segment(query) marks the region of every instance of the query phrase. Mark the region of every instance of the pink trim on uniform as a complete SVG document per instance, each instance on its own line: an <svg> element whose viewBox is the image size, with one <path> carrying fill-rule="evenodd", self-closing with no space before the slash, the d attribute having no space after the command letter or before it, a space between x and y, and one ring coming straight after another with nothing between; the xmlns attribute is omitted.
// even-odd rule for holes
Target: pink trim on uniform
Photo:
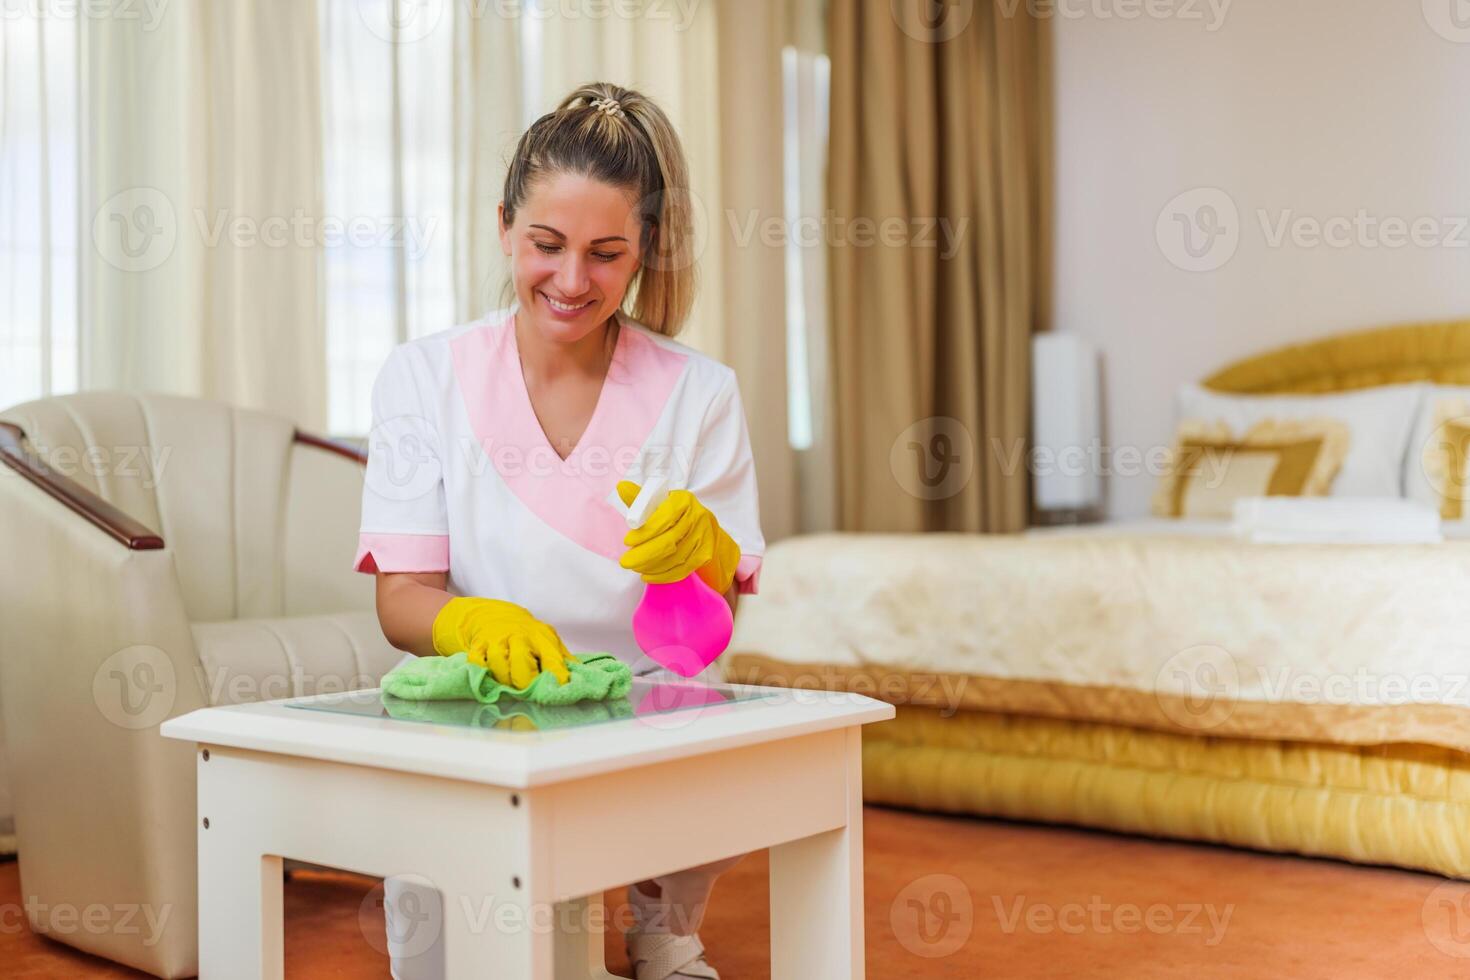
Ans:
<svg viewBox="0 0 1470 980"><path fill-rule="evenodd" d="M386 572L439 572L449 570L449 536L443 535L401 534L391 533L361 533L359 540L359 547L353 563L353 570L366 573Z"/></svg>
<svg viewBox="0 0 1470 980"><path fill-rule="evenodd" d="M556 455L534 414L521 367L512 311L500 320L463 332L451 342L454 369L475 438L486 459L517 498L544 523L586 549L616 561L625 550L626 519L605 500L646 443L684 369L687 356L661 346L625 322L621 328L600 396L583 436L564 462Z"/></svg>
<svg viewBox="0 0 1470 980"><path fill-rule="evenodd" d="M759 577L763 561L762 556L743 554L738 562L735 573L735 579L738 594L758 594Z"/></svg>

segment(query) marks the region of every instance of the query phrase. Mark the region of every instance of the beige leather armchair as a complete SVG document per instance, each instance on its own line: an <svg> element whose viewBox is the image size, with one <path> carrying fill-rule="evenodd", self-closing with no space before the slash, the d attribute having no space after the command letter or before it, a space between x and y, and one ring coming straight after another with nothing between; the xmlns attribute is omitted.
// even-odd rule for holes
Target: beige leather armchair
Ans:
<svg viewBox="0 0 1470 980"><path fill-rule="evenodd" d="M375 616L372 579L351 571L359 520L364 457L352 447L302 435L283 419L206 400L100 391L35 401L0 412L0 700L20 854L20 875L30 927L76 947L166 978L197 973L195 761L190 746L158 736L161 721L201 706L370 686L403 655L387 644Z"/></svg>

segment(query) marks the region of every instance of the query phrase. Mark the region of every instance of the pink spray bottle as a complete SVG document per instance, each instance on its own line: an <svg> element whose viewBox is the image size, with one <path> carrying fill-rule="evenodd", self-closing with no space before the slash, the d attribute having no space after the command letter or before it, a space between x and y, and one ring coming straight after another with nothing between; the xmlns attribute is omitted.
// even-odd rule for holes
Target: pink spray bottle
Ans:
<svg viewBox="0 0 1470 980"><path fill-rule="evenodd" d="M695 572L681 580L666 584L648 583L641 601L632 618L634 637L640 647L651 659L683 677L694 677L726 650L733 632L733 617L728 603ZM633 504L625 506L614 489L608 501L624 514L630 528L639 528L667 494L668 476L657 475L647 478Z"/></svg>

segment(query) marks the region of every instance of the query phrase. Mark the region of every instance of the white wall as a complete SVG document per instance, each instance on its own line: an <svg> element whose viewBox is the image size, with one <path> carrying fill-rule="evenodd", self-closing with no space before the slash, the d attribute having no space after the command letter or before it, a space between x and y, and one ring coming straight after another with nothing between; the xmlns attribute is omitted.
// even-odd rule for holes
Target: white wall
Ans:
<svg viewBox="0 0 1470 980"><path fill-rule="evenodd" d="M1470 25L1460 31L1448 17L1458 0L1237 0L1218 17L1203 0L1153 0L1153 9L1199 14L1203 19L1100 16L1131 10L1129 0L1061 0L1055 26L1057 87L1056 327L1083 333L1101 347L1104 363L1105 438L1114 447L1167 445L1172 431L1172 391L1238 357L1284 343L1354 328L1407 320L1470 316L1470 147ZM1269 241L1260 212L1272 229L1283 217L1354 221L1360 211L1377 220L1432 218L1419 234L1444 244L1388 246L1396 233L1407 242L1410 229L1360 232L1345 226L1349 247ZM1196 222L1200 203L1234 204L1239 215L1198 261L1212 271L1186 271L1175 263L1190 264L1174 211ZM1109 476L1109 512L1118 517L1145 513L1154 478ZM1212 187L1169 207L1177 194Z"/></svg>

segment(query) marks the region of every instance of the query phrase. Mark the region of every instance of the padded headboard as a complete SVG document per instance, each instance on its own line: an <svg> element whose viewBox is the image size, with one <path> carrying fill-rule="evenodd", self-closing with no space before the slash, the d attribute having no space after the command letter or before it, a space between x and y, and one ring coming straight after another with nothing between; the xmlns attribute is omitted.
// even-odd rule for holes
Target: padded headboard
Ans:
<svg viewBox="0 0 1470 980"><path fill-rule="evenodd" d="M1275 349L1226 366L1201 382L1205 387L1222 392L1250 394L1330 392L1417 381L1470 385L1470 320L1405 325L1357 331Z"/></svg>

